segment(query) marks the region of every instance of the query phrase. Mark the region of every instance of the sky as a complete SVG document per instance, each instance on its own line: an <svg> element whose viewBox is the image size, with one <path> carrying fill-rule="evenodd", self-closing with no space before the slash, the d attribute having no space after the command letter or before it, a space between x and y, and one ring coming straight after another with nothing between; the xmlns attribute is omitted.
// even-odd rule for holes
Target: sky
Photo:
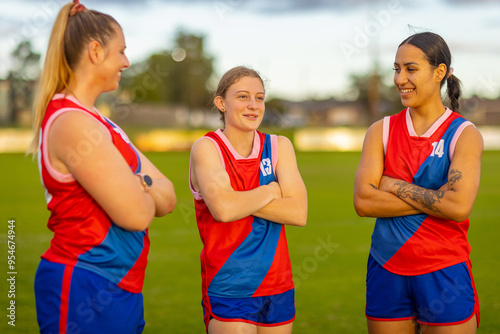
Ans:
<svg viewBox="0 0 500 334"><path fill-rule="evenodd" d="M173 49L175 35L181 29L187 32L204 36L206 53L213 57L217 77L236 65L244 65L257 69L267 81L267 95L297 100L312 98L346 97L350 87L349 75L366 73L378 64L387 84L392 84L392 71L395 54L399 43L414 32L431 31L440 34L447 42L452 52L454 73L462 82L466 97L476 94L491 98L500 96L500 27L500 0L290 0L81 0L85 6L112 15L123 27L127 45L126 53L132 63L143 61L154 52ZM58 11L68 1L54 0L0 0L0 79L5 77L11 65L11 53L22 40L29 39L36 51L44 55L51 28Z"/></svg>

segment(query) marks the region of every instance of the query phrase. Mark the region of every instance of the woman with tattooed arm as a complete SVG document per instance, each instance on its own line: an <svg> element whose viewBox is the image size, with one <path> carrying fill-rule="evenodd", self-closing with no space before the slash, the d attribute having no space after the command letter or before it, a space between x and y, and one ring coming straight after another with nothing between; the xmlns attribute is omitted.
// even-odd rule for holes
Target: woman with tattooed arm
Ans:
<svg viewBox="0 0 500 334"><path fill-rule="evenodd" d="M425 32L410 36L399 45L394 62L394 82L406 109L397 114L374 123L367 132L355 180L354 205L358 215L377 218L372 238L367 275L366 312L369 333L475 333L479 322L479 304L471 272L470 247L467 238L470 214L479 188L481 155L483 150L483 140L478 130L459 114L460 82L453 74L450 51L445 41L434 33ZM451 110L443 105L441 95L441 87L446 83Z"/></svg>

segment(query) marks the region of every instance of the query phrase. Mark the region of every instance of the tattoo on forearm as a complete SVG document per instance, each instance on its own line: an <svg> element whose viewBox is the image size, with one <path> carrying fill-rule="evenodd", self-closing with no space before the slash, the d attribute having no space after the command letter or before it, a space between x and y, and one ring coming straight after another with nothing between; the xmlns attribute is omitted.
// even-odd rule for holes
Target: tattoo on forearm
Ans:
<svg viewBox="0 0 500 334"><path fill-rule="evenodd" d="M456 182L460 181L462 178L462 172L458 170L454 169L449 172L448 183L448 189L453 190L453 188Z"/></svg>
<svg viewBox="0 0 500 334"><path fill-rule="evenodd" d="M425 208L429 209L433 212L440 213L440 211L435 205L436 203L440 203L440 199L442 199L445 192L441 190L431 190L422 188L404 181L398 180L394 184L397 188L396 195L401 198L409 198L420 204Z"/></svg>
<svg viewBox="0 0 500 334"><path fill-rule="evenodd" d="M370 187L371 185L374 189L378 190L378 187L373 184L370 183Z"/></svg>

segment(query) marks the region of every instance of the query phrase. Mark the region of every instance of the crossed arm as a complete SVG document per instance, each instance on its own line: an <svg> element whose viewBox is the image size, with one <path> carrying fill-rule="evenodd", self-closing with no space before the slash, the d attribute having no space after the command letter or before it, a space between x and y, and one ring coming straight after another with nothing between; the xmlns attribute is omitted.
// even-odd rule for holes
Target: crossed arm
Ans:
<svg viewBox="0 0 500 334"><path fill-rule="evenodd" d="M306 189L298 170L292 144L287 138L279 136L278 141L278 152L279 158L276 168L276 173L278 181L246 191L235 191L231 185L229 176L222 165L217 150L212 142L205 138L198 140L193 146L191 153L191 182L194 189L200 192L211 213L216 220L223 222L231 222L252 215L283 224L301 226L306 225L307 213L307 198Z"/></svg>
<svg viewBox="0 0 500 334"><path fill-rule="evenodd" d="M176 204L176 198L173 185L143 154L139 152L142 168L141 172L150 174L153 179L153 186L148 192L144 191L139 179L132 171L123 157L114 145L105 129L92 117L78 111L69 111L56 118L49 132L48 148L51 163L57 171L63 174L71 173L74 177L83 187L99 204L110 217L113 222L124 229L132 231L144 231L149 225L155 216L162 216L173 211ZM93 139L89 140L89 133Z"/></svg>
<svg viewBox="0 0 500 334"><path fill-rule="evenodd" d="M478 130L472 126L465 128L457 142L453 159L450 166L447 183L437 190L426 189L407 182L383 175L383 166L384 160L382 138L382 122L380 121L371 126L366 135L362 154L355 181L354 198L354 206L359 216L382 217L390 217L421 213L455 221L464 221L471 212L478 191L480 178L480 162L483 149L483 143L482 138Z"/></svg>

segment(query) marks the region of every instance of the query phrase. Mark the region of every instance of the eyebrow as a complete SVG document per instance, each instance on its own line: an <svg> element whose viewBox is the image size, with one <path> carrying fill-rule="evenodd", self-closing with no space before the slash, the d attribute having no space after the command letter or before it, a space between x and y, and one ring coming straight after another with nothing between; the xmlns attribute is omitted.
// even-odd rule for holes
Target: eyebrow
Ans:
<svg viewBox="0 0 500 334"><path fill-rule="evenodd" d="M407 62L409 63L405 63L404 66L416 65L420 65L416 62ZM398 66L400 65L396 62L394 62L394 65L398 65Z"/></svg>
<svg viewBox="0 0 500 334"><path fill-rule="evenodd" d="M247 93L249 94L250 92L246 90L239 90L235 92L235 94L242 93ZM257 94L265 94L265 93L264 91L261 91L257 92Z"/></svg>

